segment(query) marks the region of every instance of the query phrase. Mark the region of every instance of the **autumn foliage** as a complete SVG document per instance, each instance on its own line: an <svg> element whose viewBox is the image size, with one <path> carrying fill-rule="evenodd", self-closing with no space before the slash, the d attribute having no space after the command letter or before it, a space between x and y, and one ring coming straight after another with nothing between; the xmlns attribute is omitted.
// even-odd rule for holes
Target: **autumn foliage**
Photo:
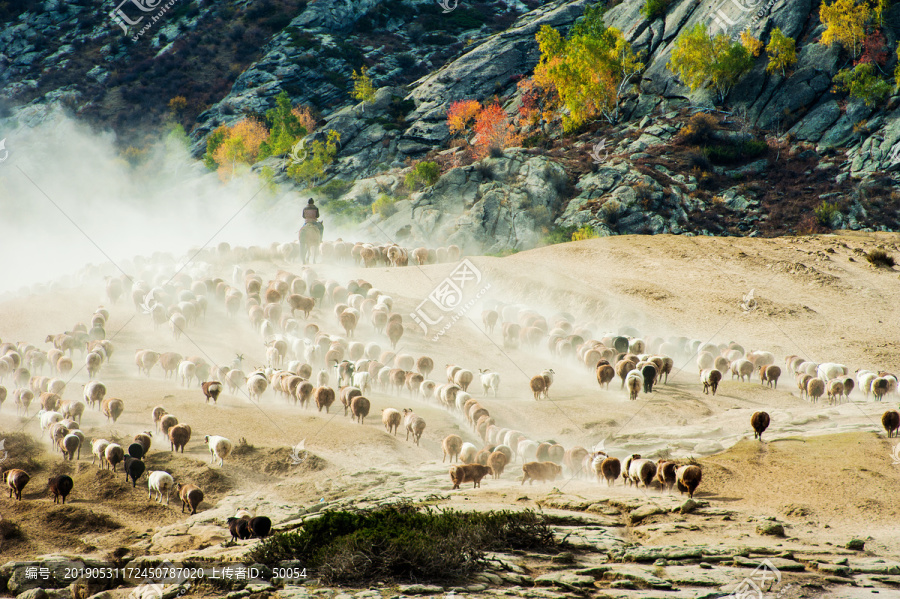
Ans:
<svg viewBox="0 0 900 599"><path fill-rule="evenodd" d="M460 100L452 103L448 111L447 120L448 127L451 134L458 134L464 132L475 120L482 108L481 104L475 100Z"/></svg>
<svg viewBox="0 0 900 599"><path fill-rule="evenodd" d="M216 131L222 135L222 141L213 153L213 158L218 167L219 176L224 180L231 179L240 165L250 165L254 163L258 155L260 146L267 138L269 133L265 126L255 119L249 119L245 118L231 127L221 127Z"/></svg>
<svg viewBox="0 0 900 599"><path fill-rule="evenodd" d="M474 123L475 137L473 147L475 155L480 158L516 145L521 141L516 132L516 128L504 110L496 103L485 106L474 100L465 100L452 103L448 111L447 124L451 134L465 134Z"/></svg>

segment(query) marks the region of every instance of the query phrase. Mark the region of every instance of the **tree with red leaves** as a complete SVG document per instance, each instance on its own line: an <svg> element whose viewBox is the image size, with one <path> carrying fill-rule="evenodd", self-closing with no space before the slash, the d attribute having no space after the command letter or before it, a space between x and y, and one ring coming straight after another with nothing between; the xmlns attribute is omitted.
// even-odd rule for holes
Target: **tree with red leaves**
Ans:
<svg viewBox="0 0 900 599"><path fill-rule="evenodd" d="M514 128L504 110L497 104L491 104L480 111L476 119L475 130L476 135L475 142L476 153L482 157L491 154L495 154L499 151L514 144L517 140Z"/></svg>
<svg viewBox="0 0 900 599"><path fill-rule="evenodd" d="M887 62L888 54L885 37L880 29L876 29L868 34L864 39L862 52L858 60L853 63L856 65L870 62L877 65L882 66Z"/></svg>

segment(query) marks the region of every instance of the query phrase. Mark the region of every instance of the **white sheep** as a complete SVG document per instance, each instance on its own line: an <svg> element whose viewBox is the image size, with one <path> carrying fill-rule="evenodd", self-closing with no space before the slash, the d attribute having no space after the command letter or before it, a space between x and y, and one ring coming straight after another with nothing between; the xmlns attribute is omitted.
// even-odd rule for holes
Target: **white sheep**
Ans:
<svg viewBox="0 0 900 599"><path fill-rule="evenodd" d="M151 471L148 476L148 499L152 498L154 491L157 493L157 502L162 504L162 494L165 490L166 498L166 503L168 506L170 493L174 486L174 480L171 475L164 471Z"/></svg>
<svg viewBox="0 0 900 599"><path fill-rule="evenodd" d="M363 394L367 394L369 386L370 376L368 372L355 372L353 375L353 386L359 388Z"/></svg>
<svg viewBox="0 0 900 599"><path fill-rule="evenodd" d="M872 382L879 376L874 372L861 370L857 374L858 387L863 391L867 400L871 391Z"/></svg>
<svg viewBox="0 0 900 599"><path fill-rule="evenodd" d="M484 396L487 396L489 391L492 390L495 398L498 392L500 381L500 374L486 369L479 369L482 387Z"/></svg>
<svg viewBox="0 0 900 599"><path fill-rule="evenodd" d="M207 435L204 439L208 446L211 456L211 462L214 462L216 458L218 458L220 467L224 465L224 459L229 456L233 448L233 445L231 441L224 437L216 435L212 436Z"/></svg>
<svg viewBox="0 0 900 599"><path fill-rule="evenodd" d="M52 425L63 420L63 414L55 411L46 411L42 410L37 413L40 419L40 422L42 431L41 436Z"/></svg>
<svg viewBox="0 0 900 599"><path fill-rule="evenodd" d="M320 370L317 375L316 383L318 387L323 387L328 385L329 381L329 373L325 370Z"/></svg>
<svg viewBox="0 0 900 599"><path fill-rule="evenodd" d="M538 442L525 438L521 438L518 442L517 450L516 452L517 456L521 456L523 464L531 461L535 461L537 456L537 451L540 445Z"/></svg>
<svg viewBox="0 0 900 599"><path fill-rule="evenodd" d="M259 401L262 395L268 387L269 382L266 376L260 372L253 372L247 380L247 388L251 400Z"/></svg>
<svg viewBox="0 0 900 599"><path fill-rule="evenodd" d="M110 441L103 439L94 439L92 442L92 466L96 458L99 458L99 466L103 469L105 461L105 450L110 445Z"/></svg>
<svg viewBox="0 0 900 599"><path fill-rule="evenodd" d="M469 442L464 442L458 455L459 461L464 464L468 464L473 463L478 452L477 446Z"/></svg>
<svg viewBox="0 0 900 599"><path fill-rule="evenodd" d="M816 376L824 380L828 381L847 374L849 373L849 369L845 365L834 363L824 363L817 366Z"/></svg>
<svg viewBox="0 0 900 599"><path fill-rule="evenodd" d="M184 360L179 365L178 372L181 379L182 386L189 387L195 377L196 371L196 364L189 360Z"/></svg>

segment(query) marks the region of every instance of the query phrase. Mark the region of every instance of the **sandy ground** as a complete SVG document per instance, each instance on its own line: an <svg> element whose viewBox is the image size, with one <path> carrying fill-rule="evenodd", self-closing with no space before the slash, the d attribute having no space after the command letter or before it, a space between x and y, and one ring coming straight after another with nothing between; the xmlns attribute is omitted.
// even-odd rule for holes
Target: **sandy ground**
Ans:
<svg viewBox="0 0 900 599"><path fill-rule="evenodd" d="M631 403L616 378L609 391L599 389L592 372L572 359L553 356L542 347L505 349L499 332L482 332L478 304L434 343L407 316L454 267L450 264L391 269L322 264L314 266L319 278L341 282L361 277L392 297L407 326L397 352L431 356L437 366L430 378L442 383L445 363L500 372L500 396L481 399L500 426L518 429L533 438L590 448L600 443L614 456L665 451L677 458L699 458L705 470L699 497L745 516L690 529L662 532L646 529L632 539L647 543L698 544L747 535L746 519L773 516L789 524L788 542L806 545L843 544L852 537L870 538L866 548L886 556L900 556L893 496L900 477L880 423L881 413L898 405L896 394L876 404L855 390L848 404L811 404L799 398L792 376L783 376L776 390L726 377L716 396L702 395L693 356L675 356L675 372L666 383ZM486 480L482 489L453 491L441 461L441 439L451 432L482 445L463 418L432 402L379 390L370 393L371 414L361 426L344 417L338 401L327 414L299 408L268 391L257 405L242 392L223 395L216 406L206 404L198 387L185 388L155 367L149 376L139 375L132 356L139 347L201 356L211 363L229 365L237 352L245 355L245 372L265 362L265 346L243 311L232 320L213 299L206 317L176 342L167 326L155 330L148 316L137 312L127 298L110 306L100 278L69 288L62 286L0 301L0 339L50 348L45 336L71 329L103 303L112 313L106 329L117 351L99 375L112 396L125 399L126 413L113 425L96 411L87 411L82 426L88 438L124 439L153 428L151 409L160 404L194 430L183 456L170 454L168 441L156 435L147 469L166 469L180 482L195 482L207 492L202 511L232 509L234 498L251 507L264 499L298 507L386 491L449 494L448 506L530 506L552 486L520 487L521 466L511 465L499 480ZM631 326L647 337L685 336L712 342L738 341L746 348L774 351L779 365L791 353L817 362L836 361L855 368L898 370L898 270L872 268L858 252L879 246L898 251L898 236L886 233L773 239L622 236L553 246L504 258L472 257L481 274L485 302L521 303L547 316L567 310L599 336ZM148 501L145 476L134 490L121 476L91 467L88 447L76 463L64 463L41 436L34 403L27 418L18 417L11 399L0 408L0 425L11 459L3 467L27 465L33 475L21 503L3 498L2 519L19 524L22 538L5 538L1 551L10 560L66 549L104 557L125 555L164 526L190 520L175 497L168 507ZM379 417L384 407L412 408L428 422L420 447L385 432ZM567 477L554 483L563 493L595 498L646 493ZM220 467L210 465L203 437L214 433L251 445ZM72 473L77 483L67 507L52 505L45 478L59 472ZM556 370L550 400L534 401L527 380L547 367ZM299 274L302 266L275 260L239 264L270 279L279 267ZM764 408L773 418L764 443L753 441L749 415ZM318 306L309 319L331 334L341 333L331 305ZM204 549L218 538L186 535L178 544L168 540L167 550ZM292 466L289 449L301 440L318 461ZM356 338L390 347L387 338L362 321ZM87 374L80 370L69 381L63 399L78 399ZM231 281L232 263L207 264L207 273ZM740 305L751 288L760 307L748 313ZM39 440L32 448L19 432ZM477 375L471 393L481 396Z"/></svg>

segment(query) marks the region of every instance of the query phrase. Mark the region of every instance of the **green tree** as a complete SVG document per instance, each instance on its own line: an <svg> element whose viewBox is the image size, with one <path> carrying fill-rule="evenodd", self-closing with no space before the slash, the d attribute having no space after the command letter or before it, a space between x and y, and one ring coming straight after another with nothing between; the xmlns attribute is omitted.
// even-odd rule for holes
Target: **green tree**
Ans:
<svg viewBox="0 0 900 599"><path fill-rule="evenodd" d="M753 59L751 52L738 41L733 41L723 33L710 38L705 23L698 23L695 27L681 35L677 39L667 68L678 75L683 82L693 91L708 85L715 89L719 100L723 101L730 90L745 73L752 67Z"/></svg>
<svg viewBox="0 0 900 599"><path fill-rule="evenodd" d="M305 136L308 132L294 113L289 96L286 91L282 91L276 98L276 107L266 111L266 121L269 126L269 134L266 140L260 146L258 159L262 160L268 157L281 155L287 153L298 140Z"/></svg>
<svg viewBox="0 0 900 599"><path fill-rule="evenodd" d="M786 76L786 69L797 62L795 43L794 39L784 35L780 28L776 28L771 33L770 40L766 48L769 59L769 63L766 70L770 73L777 70L781 70L782 76Z"/></svg>
<svg viewBox="0 0 900 599"><path fill-rule="evenodd" d="M558 31L548 26L543 26L536 36L541 54L539 63L535 69L534 80L539 87L557 92L559 106L566 109L567 114L563 114L563 126L566 131L571 131L595 116L602 115L610 122L618 121L618 103L635 75L645 67L618 29L605 27L602 21L602 7L596 6L587 9L584 16L573 27L567 38L563 38Z"/></svg>
<svg viewBox="0 0 900 599"><path fill-rule="evenodd" d="M211 170L216 170L218 165L214 157L217 150L227 137L228 133L228 128L224 126L220 126L211 133L207 139L207 151L203 157L203 161L206 167Z"/></svg>
<svg viewBox="0 0 900 599"><path fill-rule="evenodd" d="M352 76L354 83L354 88L351 96L356 100L362 102L370 101L374 99L376 90L368 74L368 67L363 66L358 74L354 69Z"/></svg>
<svg viewBox="0 0 900 599"><path fill-rule="evenodd" d="M664 15L668 6L668 0L646 0L640 11L641 14L651 21L655 20L655 19Z"/></svg>
<svg viewBox="0 0 900 599"><path fill-rule="evenodd" d="M854 59L858 56L862 48L862 43L866 35L866 27L873 15L872 9L866 0L835 0L831 5L823 2L820 8L820 18L826 28L819 42L826 45L834 43L839 43L844 46Z"/></svg>
<svg viewBox="0 0 900 599"><path fill-rule="evenodd" d="M287 170L287 174L297 182L307 186L316 185L324 175L326 167L332 163L337 153L337 145L341 139L339 133L333 130L329 130L325 142L320 140L313 142L312 147L303 161L291 165Z"/></svg>
<svg viewBox="0 0 900 599"><path fill-rule="evenodd" d="M871 62L857 64L853 69L842 69L835 76L833 81L837 90L849 92L850 96L863 100L867 106L875 106L883 102L891 92L891 87L889 83L877 75L875 67Z"/></svg>
<svg viewBox="0 0 900 599"><path fill-rule="evenodd" d="M416 189L421 186L431 186L435 184L439 178L440 174L440 169L436 162L424 161L416 164L407 174L405 178L405 183L408 189Z"/></svg>

